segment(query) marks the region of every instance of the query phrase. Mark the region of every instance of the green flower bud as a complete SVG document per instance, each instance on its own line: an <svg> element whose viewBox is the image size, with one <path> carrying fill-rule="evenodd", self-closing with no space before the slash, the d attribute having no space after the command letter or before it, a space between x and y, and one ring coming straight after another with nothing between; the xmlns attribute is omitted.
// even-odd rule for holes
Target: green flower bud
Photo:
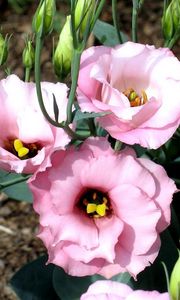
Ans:
<svg viewBox="0 0 180 300"><path fill-rule="evenodd" d="M1 33L0 34L0 66L4 64L6 62L8 55L8 39L6 35L5 40L3 37Z"/></svg>
<svg viewBox="0 0 180 300"><path fill-rule="evenodd" d="M41 0L39 5L34 16L32 26L33 26L33 30L36 34L41 33L42 35L46 35L50 33L52 31L53 27L53 22L56 9L55 2L55 0Z"/></svg>
<svg viewBox="0 0 180 300"><path fill-rule="evenodd" d="M35 53L34 49L32 45L32 41L30 40L29 39L26 43L25 48L24 47L22 58L23 56L23 64L25 68L27 68L32 69L34 65L35 59Z"/></svg>
<svg viewBox="0 0 180 300"><path fill-rule="evenodd" d="M76 30L80 25L80 31L83 33L85 31L87 24L87 22L89 22L91 23L93 17L93 13L95 8L95 5L96 1L94 0L78 0L77 3L75 10L75 24Z"/></svg>
<svg viewBox="0 0 180 300"><path fill-rule="evenodd" d="M170 293L172 300L180 300L180 254L179 252L179 257L175 265L174 266L173 270L171 274L170 281Z"/></svg>
<svg viewBox="0 0 180 300"><path fill-rule="evenodd" d="M59 78L63 78L67 76L67 75L70 71L71 67L72 56L73 52L73 41L72 37L70 24L71 20L71 16L67 16L66 21L64 25L60 34L58 43L54 53L53 58L54 69L56 74Z"/></svg>
<svg viewBox="0 0 180 300"><path fill-rule="evenodd" d="M180 36L180 0L172 0L170 4L168 5L163 14L162 23L162 27L165 40L167 40L167 41L172 39L175 33L177 34L178 30Z"/></svg>

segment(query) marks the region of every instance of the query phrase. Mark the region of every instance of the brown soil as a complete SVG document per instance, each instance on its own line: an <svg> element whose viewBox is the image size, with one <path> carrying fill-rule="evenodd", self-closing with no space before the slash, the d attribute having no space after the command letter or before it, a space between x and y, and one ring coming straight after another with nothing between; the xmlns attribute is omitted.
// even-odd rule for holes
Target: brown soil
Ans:
<svg viewBox="0 0 180 300"><path fill-rule="evenodd" d="M8 283L13 274L23 265L31 261L44 251L43 245L36 237L38 220L30 204L11 200L1 194L0 203L0 275L1 279L0 284L0 300L15 300L17 299L8 285ZM31 24L32 16L36 8L36 1L29 5L26 11L22 14L17 14L11 7L7 5L7 1L0 1L0 11L1 21L0 25L2 28L3 33L13 34L10 41L9 55L7 65L11 68L12 72L23 78L24 74L21 61L22 52L24 45L24 40L25 34L31 33ZM163 1L145 1L145 4L139 16L138 26L139 28L139 41L143 43L154 44L158 47L163 45L161 30L161 17ZM54 75L51 62L52 44L52 36L46 42L42 57L42 80L55 81L56 79ZM129 0L119 1L119 11L122 27L125 33L130 34L131 6L132 1ZM108 1L102 15L102 19L111 23L111 12L110 1ZM64 15L69 11L65 1L58 1L58 10ZM180 58L180 49L178 45L174 48L175 54ZM3 69L0 69L0 80L5 76Z"/></svg>

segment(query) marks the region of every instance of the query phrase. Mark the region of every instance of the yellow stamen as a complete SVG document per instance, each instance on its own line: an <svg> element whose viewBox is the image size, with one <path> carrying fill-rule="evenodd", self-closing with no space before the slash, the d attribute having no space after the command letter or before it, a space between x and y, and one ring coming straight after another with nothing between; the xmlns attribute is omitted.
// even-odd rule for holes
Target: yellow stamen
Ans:
<svg viewBox="0 0 180 300"><path fill-rule="evenodd" d="M129 88L122 93L127 97L130 102L131 107L135 107L137 106L144 105L148 100L148 98L146 93L143 89L141 92L141 95L139 95L131 88Z"/></svg>
<svg viewBox="0 0 180 300"><path fill-rule="evenodd" d="M18 151L18 157L21 158L25 156L29 153L29 149L25 147L21 147Z"/></svg>
<svg viewBox="0 0 180 300"><path fill-rule="evenodd" d="M143 103L141 104L145 104L148 100L148 98L146 93L143 89L141 92L142 93Z"/></svg>
<svg viewBox="0 0 180 300"><path fill-rule="evenodd" d="M14 141L14 148L16 151L17 153L19 149L23 147L23 143L20 141L22 140L16 139Z"/></svg>
<svg viewBox="0 0 180 300"><path fill-rule="evenodd" d="M130 93L129 97L129 101L133 101L137 98L135 97L138 97L137 93L134 91Z"/></svg>
<svg viewBox="0 0 180 300"><path fill-rule="evenodd" d="M19 158L21 158L25 156L29 153L29 149L23 146L23 144L20 139L15 139L13 144L14 146L14 148L17 153Z"/></svg>
<svg viewBox="0 0 180 300"><path fill-rule="evenodd" d="M106 206L104 203L102 204L97 205L96 210L97 214L102 217L105 216L107 207Z"/></svg>
<svg viewBox="0 0 180 300"><path fill-rule="evenodd" d="M88 203L86 210L88 214L90 213L94 213L96 211L97 205L93 203Z"/></svg>

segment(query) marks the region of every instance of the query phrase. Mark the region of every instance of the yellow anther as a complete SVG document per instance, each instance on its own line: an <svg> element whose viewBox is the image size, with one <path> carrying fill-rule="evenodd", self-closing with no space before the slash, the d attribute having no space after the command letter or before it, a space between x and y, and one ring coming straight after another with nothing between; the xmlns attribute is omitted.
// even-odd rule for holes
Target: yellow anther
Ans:
<svg viewBox="0 0 180 300"><path fill-rule="evenodd" d="M141 91L142 95L143 103L141 104L145 104L148 100L148 98L146 92L143 90Z"/></svg>
<svg viewBox="0 0 180 300"><path fill-rule="evenodd" d="M97 205L93 203L89 203L87 206L86 210L88 214L91 213L97 212L96 211Z"/></svg>
<svg viewBox="0 0 180 300"><path fill-rule="evenodd" d="M104 203L102 204L97 205L96 210L97 214L102 217L105 216L107 207L106 206Z"/></svg>
<svg viewBox="0 0 180 300"><path fill-rule="evenodd" d="M137 97L138 97L137 93L134 91L130 93L129 98L130 101L134 101L136 98Z"/></svg>
<svg viewBox="0 0 180 300"><path fill-rule="evenodd" d="M29 149L25 147L21 147L17 152L18 152L18 157L21 158L25 156L29 153Z"/></svg>
<svg viewBox="0 0 180 300"><path fill-rule="evenodd" d="M97 196L97 193L95 191L93 194L93 200L96 200Z"/></svg>
<svg viewBox="0 0 180 300"><path fill-rule="evenodd" d="M14 146L14 150L15 148L16 152L20 151L18 150L23 147L23 142L22 144L21 140L17 139L15 139L13 144Z"/></svg>
<svg viewBox="0 0 180 300"><path fill-rule="evenodd" d="M14 148L17 153L19 158L23 158L25 156L29 153L29 149L23 146L23 144L20 139L15 139L13 144L14 146Z"/></svg>
<svg viewBox="0 0 180 300"><path fill-rule="evenodd" d="M107 204L108 201L106 197L103 197L103 203L106 204Z"/></svg>

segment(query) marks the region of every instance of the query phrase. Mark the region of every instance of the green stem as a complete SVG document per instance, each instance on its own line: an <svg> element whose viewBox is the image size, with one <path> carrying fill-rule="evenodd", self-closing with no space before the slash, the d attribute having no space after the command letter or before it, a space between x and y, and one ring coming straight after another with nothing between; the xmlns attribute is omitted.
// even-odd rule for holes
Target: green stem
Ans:
<svg viewBox="0 0 180 300"><path fill-rule="evenodd" d="M138 41L137 34L137 23L138 9L138 5L137 0L133 0L133 4L132 17L132 40L133 42L137 42Z"/></svg>
<svg viewBox="0 0 180 300"><path fill-rule="evenodd" d="M73 45L74 49L77 49L78 45L78 41L77 36L75 24L75 11L77 3L77 2L73 0L72 2L71 0L71 30L73 41Z"/></svg>
<svg viewBox="0 0 180 300"><path fill-rule="evenodd" d="M103 8L106 1L107 0L101 0L95 13L93 19L93 20L91 24L90 31L91 33L93 29L97 20L98 19L101 12Z"/></svg>
<svg viewBox="0 0 180 300"><path fill-rule="evenodd" d="M67 108L67 119L66 123L68 124L72 123L72 109L75 97L77 85L79 71L80 65L80 60L82 51L75 49L74 50L72 62L72 70L71 74L72 80L71 86L68 103Z"/></svg>
<svg viewBox="0 0 180 300"><path fill-rule="evenodd" d="M58 127L62 127L62 125L53 120L49 115L46 110L43 100L41 88L41 85L40 64L41 51L43 43L42 37L38 34L37 33L36 39L35 56L35 76L36 88L39 104L42 112L44 116L49 122L50 123L54 126Z"/></svg>
<svg viewBox="0 0 180 300"><path fill-rule="evenodd" d="M31 68L25 68L25 82L29 82L30 80L30 76Z"/></svg>
<svg viewBox="0 0 180 300"><path fill-rule="evenodd" d="M117 7L117 0L112 0L112 14L114 26L116 30L117 36L120 44L124 43L123 42L123 41L120 30L118 21L117 16L117 10L118 12Z"/></svg>
<svg viewBox="0 0 180 300"><path fill-rule="evenodd" d="M0 183L0 190L1 190L10 186L20 183L25 181L31 177L31 175L26 175L26 176L19 178L14 179L7 181L4 183Z"/></svg>
<svg viewBox="0 0 180 300"><path fill-rule="evenodd" d="M40 68L40 59L43 42L42 38L38 35L37 35L36 39L35 58L35 74L36 88L38 100L41 110L44 116L48 121L51 124L56 127L63 128L69 136L73 138L74 139L78 139L82 140L86 138L87 136L77 134L69 127L69 123L65 124L59 123L52 119L47 112L44 104L42 95L41 86L40 81L41 83ZM73 84L73 90L69 93L71 93L71 101L72 103L73 96L74 86L76 83ZM72 105L71 107L68 109L72 109ZM75 90L76 92L76 87ZM75 91L74 94L75 96Z"/></svg>

